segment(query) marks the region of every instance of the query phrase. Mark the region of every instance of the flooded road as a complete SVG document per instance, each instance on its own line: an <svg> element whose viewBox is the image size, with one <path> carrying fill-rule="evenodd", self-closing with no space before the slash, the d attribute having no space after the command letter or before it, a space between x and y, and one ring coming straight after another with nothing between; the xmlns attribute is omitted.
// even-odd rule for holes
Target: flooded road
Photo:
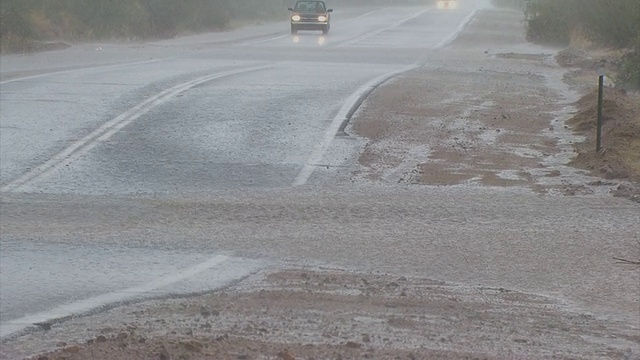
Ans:
<svg viewBox="0 0 640 360"><path fill-rule="evenodd" d="M462 147L473 155L472 131L481 131L496 146L498 137L525 133L519 123L509 135L504 125L497 131L478 120L482 111L495 106L510 106L510 98L502 104L482 98L530 91L526 81L534 81L546 106L567 100L544 79L562 75L538 51L517 40L495 44L481 37L497 33L493 16L504 17L471 6L452 11L426 7L335 9L331 33L322 36L318 31L291 35L285 21L224 32L140 44L86 44L51 53L3 56L0 93L1 338L42 329L42 323L57 326L55 321L150 297L215 291L260 270L285 267L321 266L415 276L454 283L495 287L552 297L566 308L611 316L626 324L638 303L631 290L634 274L611 267L612 256L633 252L640 224L638 205L598 193L575 197L541 193L522 186L419 186L404 180L419 174L416 164L428 160L434 147L416 132L400 131L385 138L385 128L409 129L423 114L438 131L445 148ZM357 135L350 123L370 104L371 95L388 84L411 84L379 99L378 110L359 125L375 140L375 148L365 148L366 138ZM548 73L531 74L533 62L501 65L490 55L495 45L500 51L537 51L535 62ZM517 162L495 166L516 180L527 176ZM535 154L544 152L518 148L529 166L541 168ZM504 155L472 158L485 174L485 164ZM491 114L490 122L509 121L504 113ZM508 12L508 23L519 27L519 16ZM462 33L468 38L456 48L450 49ZM414 99L405 110L396 99ZM445 105L467 114L445 113ZM458 154L435 161L439 167ZM547 177L547 181L565 181L563 176ZM402 148L401 141L413 141L411 148ZM531 103L518 103L526 113ZM487 78L499 79L490 89ZM419 79L412 71L424 70Z"/></svg>
<svg viewBox="0 0 640 360"><path fill-rule="evenodd" d="M198 35L191 37L137 45L115 44L82 45L58 52L4 56L3 62L0 182L4 193L96 195L136 195L205 194L211 191L298 186L312 180L315 167L348 168L355 165L358 140L345 136L333 139L370 90L392 77L424 63L427 56L455 38L476 12L475 7L449 13L430 8L413 7L336 11L330 35L304 31L290 36L286 23L275 23L228 33ZM24 244L7 233L3 233L3 322L153 279L214 254L156 254L156 249L127 251L104 244L87 248L48 245L46 237ZM331 146L333 152L325 159L325 153Z"/></svg>
<svg viewBox="0 0 640 360"><path fill-rule="evenodd" d="M364 85L376 86L392 76L424 63L426 56L453 39L474 14L475 9L445 12L429 8L399 8L367 11L354 18L342 18L336 12L334 29L327 36L310 31L292 35L278 33L259 39L219 39L208 44L205 37L193 44L176 40L146 45L139 49L102 46L96 49L69 49L82 59L84 51L104 53L106 58L116 59L118 54L136 61L11 79L2 86L3 119L1 172L4 191L50 192L94 194L159 193L254 186L280 186L293 183L316 146L321 146L332 123L348 120L335 118L345 106L348 113L359 98L344 102L359 94ZM3 72L15 73L27 66L12 58L4 61ZM37 69L40 57L54 57L59 54L35 54L20 59ZM342 161L330 165L347 166L353 152L347 148ZM60 54L61 62L74 62L65 54Z"/></svg>

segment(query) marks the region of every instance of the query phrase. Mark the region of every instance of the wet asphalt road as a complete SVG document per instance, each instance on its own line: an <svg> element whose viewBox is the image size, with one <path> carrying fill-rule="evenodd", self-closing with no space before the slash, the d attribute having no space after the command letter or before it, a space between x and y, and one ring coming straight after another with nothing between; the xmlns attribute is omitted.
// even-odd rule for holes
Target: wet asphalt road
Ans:
<svg viewBox="0 0 640 360"><path fill-rule="evenodd" d="M268 24L227 33L209 34L144 44L84 45L54 53L2 57L0 160L2 247L0 254L0 337L5 337L32 324L139 297L211 290L263 267L319 263L413 275L467 284L511 288L575 300L580 306L629 319L634 275L622 271L604 280L599 274L611 273L610 257L632 249L639 233L640 211L636 204L610 197L544 197L516 189L422 188L350 184L361 140L341 132L340 126L362 94L394 74L430 61L430 56L452 41L474 13L473 7L448 12L413 7L360 12L336 10L332 32L326 36L311 32L291 37L286 23Z"/></svg>
<svg viewBox="0 0 640 360"><path fill-rule="evenodd" d="M41 194L124 196L137 195L206 194L212 191L283 188L311 183L330 185L349 179L345 170L354 165L359 142L338 130L368 90L392 76L426 62L429 54L450 43L473 15L475 8L444 12L433 9L417 7L335 11L330 35L304 31L292 37L285 22L247 28L228 33L208 34L144 44L112 44L80 45L66 50L39 54L2 56L0 168L4 207L2 243L1 336L6 336L34 322L67 315L128 298L103 296L133 287L152 296L156 288L138 288L220 255L216 249L184 250L181 243L160 249L155 246L130 247L125 244L55 244L54 237L36 235L31 231L11 231L16 212L6 197ZM199 272L236 273L220 279L240 278L258 267L253 260L224 259L229 270L216 263ZM207 282L186 287L183 277L161 286L170 292L198 292L224 284L209 277ZM18 215L21 223L39 228L38 204ZM87 235L74 228L64 236L72 242ZM123 237L117 225L106 230L114 239ZM338 170L315 176L315 168ZM40 225L56 227L56 220ZM66 205L56 203L62 213ZM75 215L60 222L79 218Z"/></svg>
<svg viewBox="0 0 640 360"><path fill-rule="evenodd" d="M308 31L296 36L279 33L257 40L238 40L220 45L164 45L161 56L153 48L150 55L161 57L145 61L135 52L138 62L104 68L86 69L4 83L2 87L2 190L94 194L160 193L253 186L279 186L291 184L349 97L369 81L423 62L427 54L452 39L473 10L446 12L413 8L364 12L360 17L343 19L336 13L334 30L327 37ZM161 99L143 112L124 120L126 124L100 139L84 139L96 129L164 91L208 76L214 78ZM61 154L64 159L25 183L19 178ZM79 143L92 149L70 159L65 151ZM354 160L347 150L343 162Z"/></svg>

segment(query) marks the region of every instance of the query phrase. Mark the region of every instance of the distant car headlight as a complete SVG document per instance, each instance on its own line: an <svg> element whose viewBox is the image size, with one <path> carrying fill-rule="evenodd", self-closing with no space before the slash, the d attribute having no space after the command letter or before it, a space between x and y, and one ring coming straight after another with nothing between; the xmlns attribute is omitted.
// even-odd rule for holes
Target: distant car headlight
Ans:
<svg viewBox="0 0 640 360"><path fill-rule="evenodd" d="M301 17L298 15L294 15L291 17L292 21L296 21L296 22L301 20Z"/></svg>
<svg viewBox="0 0 640 360"><path fill-rule="evenodd" d="M451 9L451 10L459 8L458 7L458 5L457 0L439 0L437 3L437 8L440 9Z"/></svg>
<svg viewBox="0 0 640 360"><path fill-rule="evenodd" d="M325 16L319 16L318 19L318 21L323 22L327 20L327 17Z"/></svg>

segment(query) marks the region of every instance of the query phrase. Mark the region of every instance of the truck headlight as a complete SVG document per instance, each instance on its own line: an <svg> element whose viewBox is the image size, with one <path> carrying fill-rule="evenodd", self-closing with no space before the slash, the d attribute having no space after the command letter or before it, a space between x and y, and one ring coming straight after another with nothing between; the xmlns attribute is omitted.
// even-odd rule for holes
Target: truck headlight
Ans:
<svg viewBox="0 0 640 360"><path fill-rule="evenodd" d="M324 22L328 19L327 18L326 16L319 16L318 19L318 21L323 22Z"/></svg>
<svg viewBox="0 0 640 360"><path fill-rule="evenodd" d="M291 18L292 21L296 21L296 22L301 20L301 19L300 15L293 15Z"/></svg>

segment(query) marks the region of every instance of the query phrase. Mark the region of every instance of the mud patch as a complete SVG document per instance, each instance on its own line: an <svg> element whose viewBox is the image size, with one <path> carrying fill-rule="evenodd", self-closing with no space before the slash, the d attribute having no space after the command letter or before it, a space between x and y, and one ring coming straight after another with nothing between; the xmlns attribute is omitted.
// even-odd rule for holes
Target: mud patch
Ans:
<svg viewBox="0 0 640 360"><path fill-rule="evenodd" d="M543 54L516 53L515 53L499 53L501 54L496 54L496 57L506 59L526 60L533 61L544 61L549 58L549 55L543 53Z"/></svg>
<svg viewBox="0 0 640 360"><path fill-rule="evenodd" d="M484 60L481 72L463 61L451 63L451 67L416 71L377 90L352 122L352 132L368 140L359 159L363 168L355 177L369 181L398 182L429 185L530 186L535 180L528 169L540 167L546 157L559 153L556 132L550 125L561 108L552 101L558 95L546 87L546 77L534 74L535 65L525 62L509 72L501 70L512 66L513 59L497 59L490 57ZM447 56L460 59L466 56L462 51ZM425 151L414 151L419 146Z"/></svg>
<svg viewBox="0 0 640 360"><path fill-rule="evenodd" d="M556 62L561 66L567 68L579 68L583 70L590 70L595 73L596 68L598 61L597 61L590 57L586 51L573 48L568 48L559 52L555 57Z"/></svg>
<svg viewBox="0 0 640 360"><path fill-rule="evenodd" d="M473 176L475 175L466 173L459 169L454 169L444 164L433 164L430 166L418 166L418 169L413 172L409 178L409 181L405 181L405 179L401 179L403 182L415 184L415 183L438 186L453 185L466 183L475 177Z"/></svg>
<svg viewBox="0 0 640 360"><path fill-rule="evenodd" d="M589 149L595 146L591 135L595 130L595 96L593 92L595 69L600 62L580 51L566 50L554 56L551 50L529 44L522 38L506 33L492 33L486 26L509 27L512 22L505 13L501 18L492 13L481 12L479 17L487 17L481 22L472 22L468 31L460 36L453 45L433 57L429 65L397 79L376 90L352 121L350 132L366 140L360 160L361 169L354 173L354 180L446 186L451 185L506 187L522 187L548 195L581 196L611 194L621 183L636 182L640 173L640 136L638 131L640 99L609 88L605 104L605 152L593 155ZM502 45L496 54L484 49L472 34L483 33ZM616 181L607 186L592 186L601 176ZM595 57L609 59L615 54L604 52ZM579 99L586 86L590 95ZM425 150L414 152L418 146Z"/></svg>
<svg viewBox="0 0 640 360"><path fill-rule="evenodd" d="M421 278L354 272L337 269L290 269L260 274L223 291L193 298L160 300L118 309L96 316L72 320L63 327L55 327L47 332L36 333L2 346L3 358L12 358L31 349L25 345L34 344L55 349L43 352L31 359L67 360L142 359L386 359L503 359L508 352L511 357L544 358L621 359L638 353L638 335L625 324L600 320L592 316L569 311L561 301L548 297L500 288L470 287Z"/></svg>

